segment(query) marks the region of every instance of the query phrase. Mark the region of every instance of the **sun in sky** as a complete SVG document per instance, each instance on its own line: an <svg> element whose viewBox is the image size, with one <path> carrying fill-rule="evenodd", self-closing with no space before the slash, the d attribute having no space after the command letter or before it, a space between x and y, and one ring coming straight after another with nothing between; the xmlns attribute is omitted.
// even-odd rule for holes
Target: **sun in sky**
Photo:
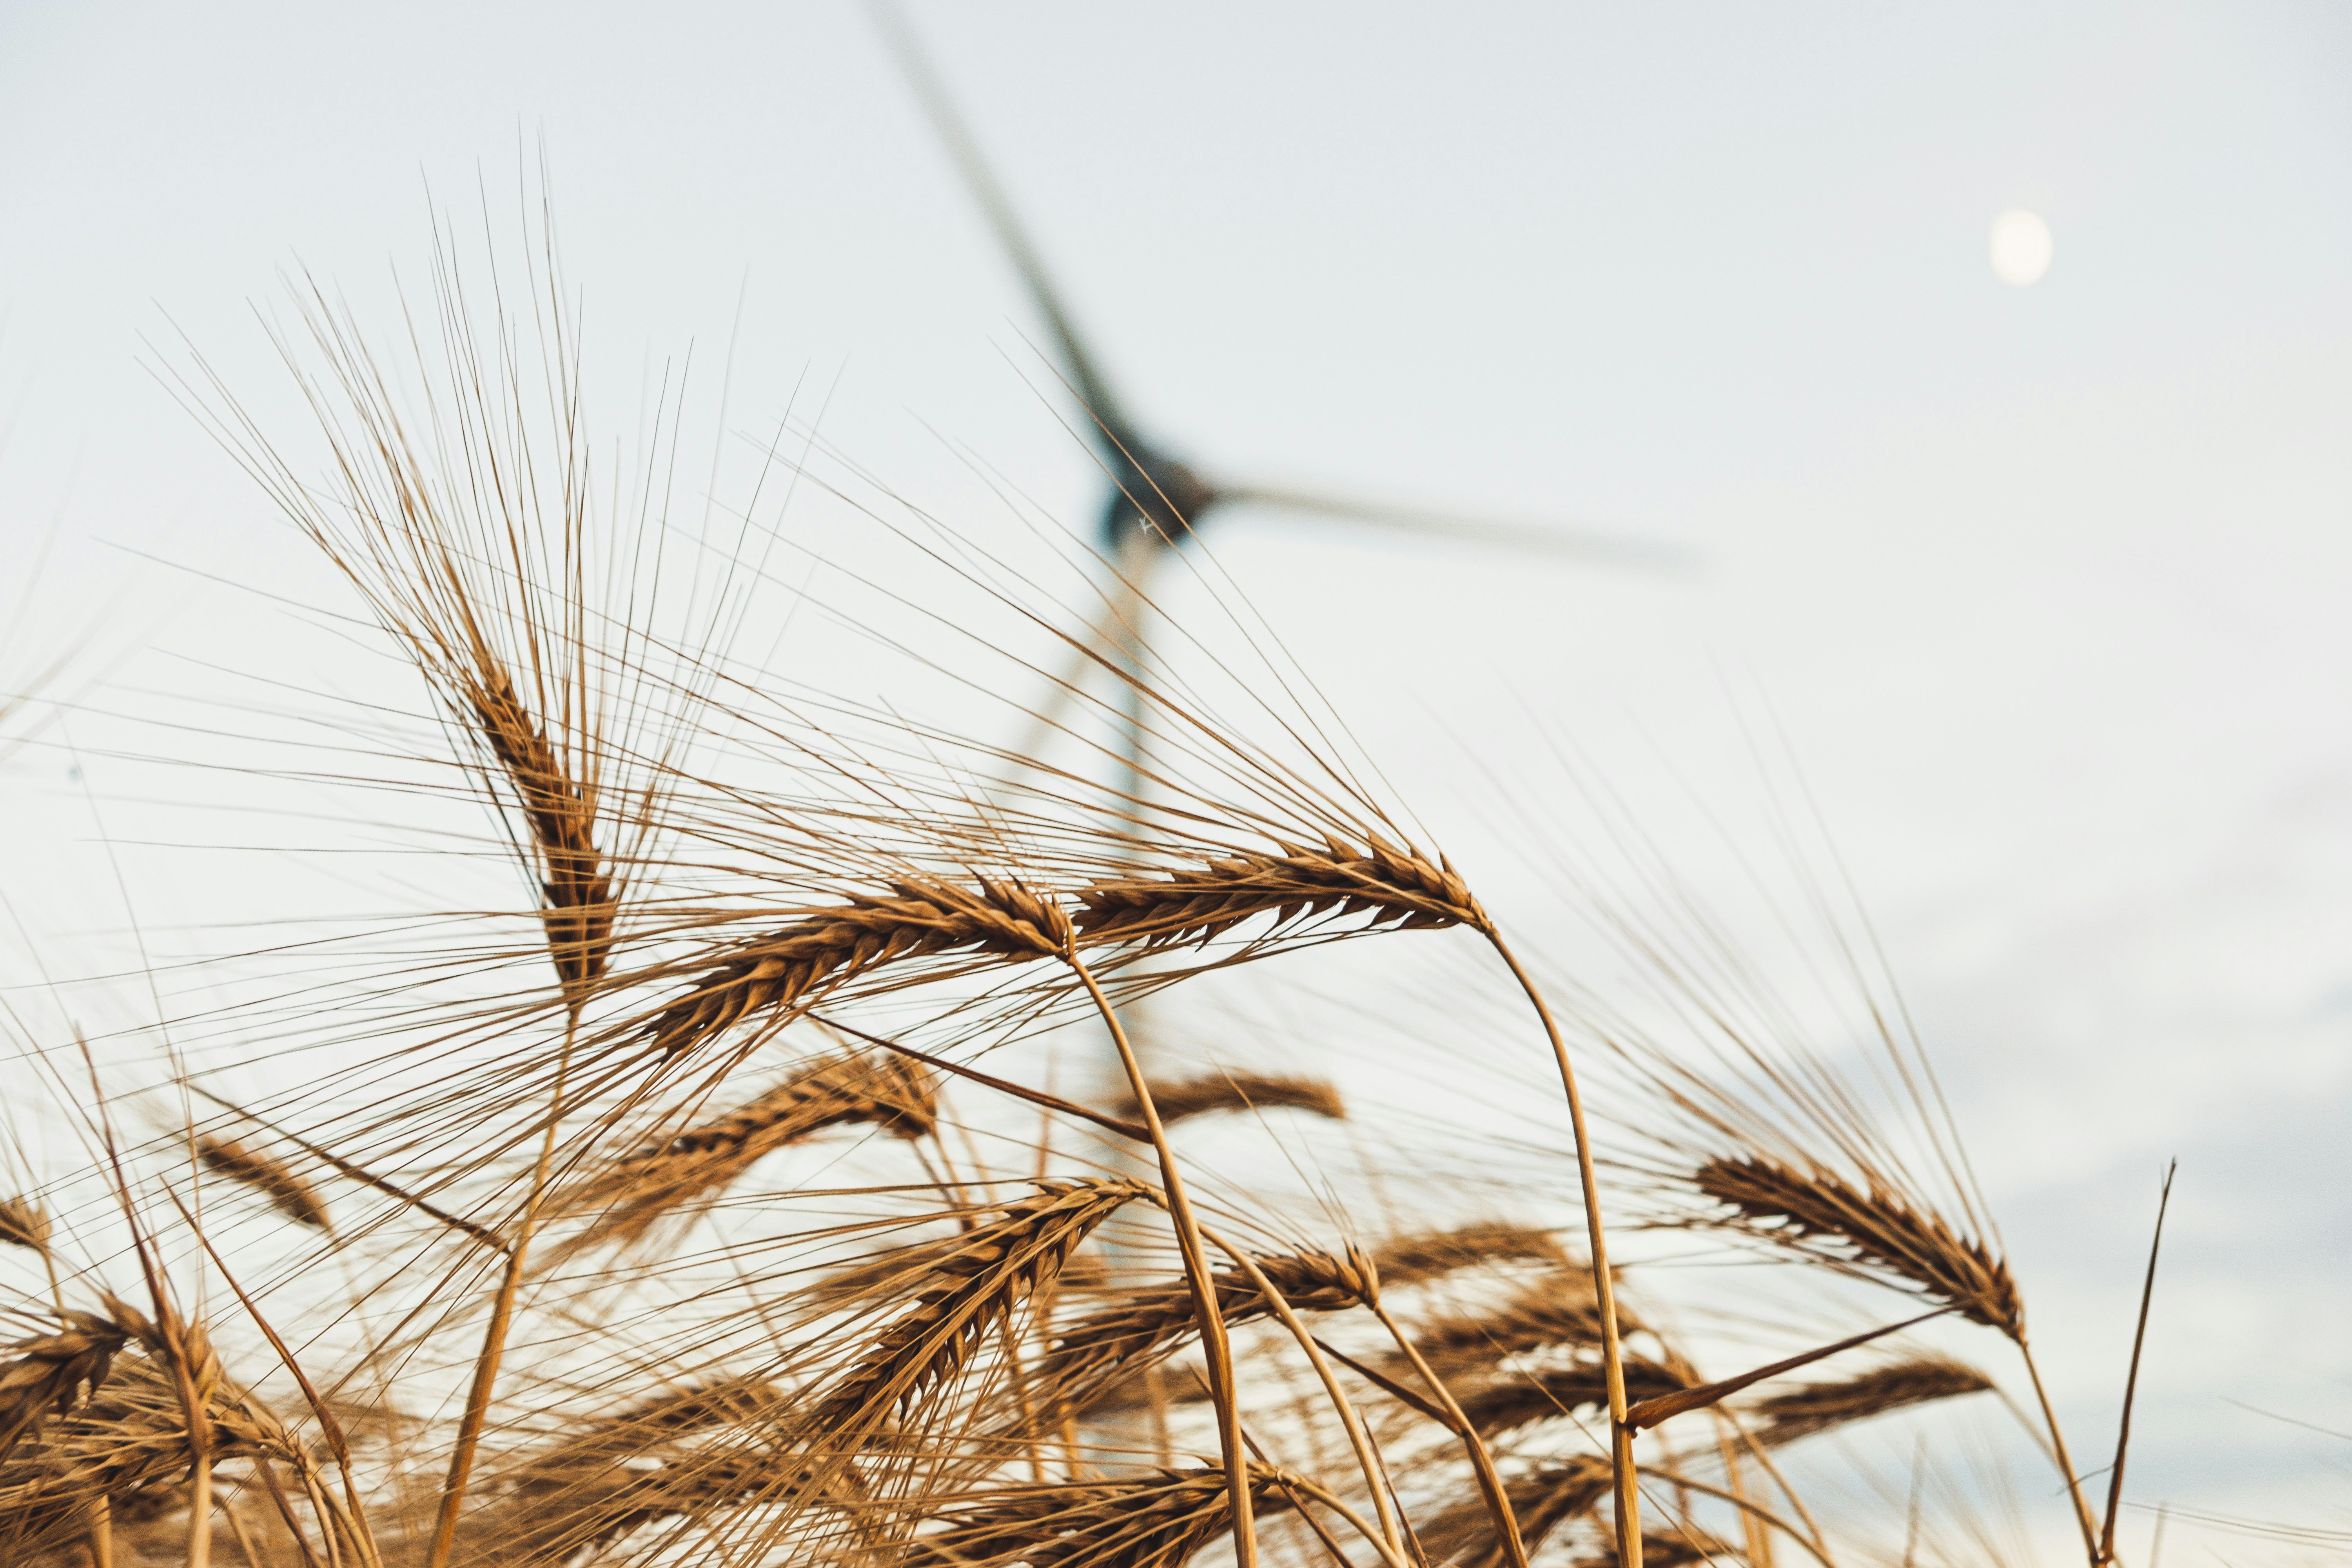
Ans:
<svg viewBox="0 0 2352 1568"><path fill-rule="evenodd" d="M1995 218L1990 230L1990 261L1998 279L2015 288L2027 288L2040 279L2048 269L2053 256L2053 239L2047 223L2036 214L2023 209L2009 209Z"/></svg>

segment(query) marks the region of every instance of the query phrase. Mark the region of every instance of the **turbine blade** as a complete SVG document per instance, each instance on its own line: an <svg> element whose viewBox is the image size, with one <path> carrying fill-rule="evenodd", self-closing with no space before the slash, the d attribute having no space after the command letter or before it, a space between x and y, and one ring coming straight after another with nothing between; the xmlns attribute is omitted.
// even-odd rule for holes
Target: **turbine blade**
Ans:
<svg viewBox="0 0 2352 1568"><path fill-rule="evenodd" d="M901 70L1021 278L1058 346L1065 372L1090 415L1104 426L1113 444L1131 453L1140 450L1130 424L1076 327L1033 244L908 21L892 0L875 0L870 9Z"/></svg>
<svg viewBox="0 0 2352 1568"><path fill-rule="evenodd" d="M1565 529L1526 521L1484 518L1441 509L1405 506L1280 487L1219 483L1215 489L1220 501L1248 501L1360 522L1426 539L1460 541L1681 574L1696 572L1699 562L1690 551L1675 545L1581 529Z"/></svg>
<svg viewBox="0 0 2352 1568"><path fill-rule="evenodd" d="M1050 677L1050 686L1041 697L1022 738L1009 754L1022 763L1035 761L1063 726L1065 718L1101 664L1128 665L1139 657L1149 580L1167 546L1155 536L1139 536L1114 568L1114 579L1102 615L1066 645L1062 664ZM1111 704L1118 710L1118 745L1131 763L1140 718L1131 710L1132 688L1115 693Z"/></svg>

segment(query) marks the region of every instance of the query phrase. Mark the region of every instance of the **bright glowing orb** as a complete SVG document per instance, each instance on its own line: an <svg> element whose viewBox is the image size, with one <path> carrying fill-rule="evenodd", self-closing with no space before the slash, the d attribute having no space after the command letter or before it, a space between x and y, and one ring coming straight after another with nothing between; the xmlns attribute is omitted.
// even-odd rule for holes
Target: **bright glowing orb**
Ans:
<svg viewBox="0 0 2352 1568"><path fill-rule="evenodd" d="M1991 225L1990 236L1990 256L1992 270L2000 280L2013 287L2025 288L2039 280L2049 268L2053 255L2053 234L2044 221L2034 213L2013 208L2000 215Z"/></svg>

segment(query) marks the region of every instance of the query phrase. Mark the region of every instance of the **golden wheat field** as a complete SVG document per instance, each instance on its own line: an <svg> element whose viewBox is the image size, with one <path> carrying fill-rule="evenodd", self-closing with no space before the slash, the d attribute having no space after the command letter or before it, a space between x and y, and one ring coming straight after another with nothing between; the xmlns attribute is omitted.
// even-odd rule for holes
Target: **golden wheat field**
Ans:
<svg viewBox="0 0 2352 1568"><path fill-rule="evenodd" d="M375 1564L820 1563L1169 1567L1202 1557L1364 1565L2001 1560L2046 1486L2094 1566L2117 1559L2113 1437L2062 1429L2029 1336L2031 1282L2013 1276L1937 1075L1799 806L1783 815L1786 910L1830 1007L1777 992L1643 838L1639 816L1562 757L1597 831L1574 836L1556 803L1523 801L1522 852L1618 959L1612 988L1529 946L1413 818L1281 643L1172 521L1106 560L1065 538L1059 581L785 445L766 451L758 482L825 485L897 552L890 570L787 597L867 638L866 666L829 690L761 658L762 602L791 582L749 520L682 529L661 491L677 424L633 454L598 430L543 188L504 247L436 226L429 284L375 322L306 279L273 331L306 425L270 426L193 343L164 352L160 374L343 584L331 620L406 671L383 696L281 706L302 778L415 838L414 879L454 873L436 908L222 958L211 1002L142 1028L17 1040L5 1225L11 1335L0 1377L0 1531L10 1562ZM2050 1467L2023 1486L1937 1431L1945 1411L1989 1406L2023 1425ZM1219 626L1165 615L1139 563L1204 583ZM1318 1061L1403 1086L1400 1103L1362 1114ZM923 716L925 689L958 693L964 729Z"/></svg>

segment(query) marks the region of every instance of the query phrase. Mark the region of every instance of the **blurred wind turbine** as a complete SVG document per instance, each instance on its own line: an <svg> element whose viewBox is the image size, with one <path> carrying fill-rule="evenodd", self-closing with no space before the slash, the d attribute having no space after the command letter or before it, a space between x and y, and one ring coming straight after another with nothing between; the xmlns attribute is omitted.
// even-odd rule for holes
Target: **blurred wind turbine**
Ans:
<svg viewBox="0 0 2352 1568"><path fill-rule="evenodd" d="M1118 574L1108 617L1094 632L1092 644L1075 648L1072 666L1039 710L1032 742L1044 738L1093 658L1108 650L1132 673L1141 654L1138 624L1154 568L1214 510L1232 502L1255 502L1435 541L1462 542L1651 570L1686 571L1695 563L1685 552L1670 546L1610 534L1376 501L1286 486L1209 478L1146 437L1131 418L1085 342L1034 247L896 0L875 0L872 8L881 34L1045 321L1056 351L1057 368L1087 414L1090 437L1112 486L1101 517L1098 545ZM1131 691L1126 721L1129 786L1140 719Z"/></svg>

